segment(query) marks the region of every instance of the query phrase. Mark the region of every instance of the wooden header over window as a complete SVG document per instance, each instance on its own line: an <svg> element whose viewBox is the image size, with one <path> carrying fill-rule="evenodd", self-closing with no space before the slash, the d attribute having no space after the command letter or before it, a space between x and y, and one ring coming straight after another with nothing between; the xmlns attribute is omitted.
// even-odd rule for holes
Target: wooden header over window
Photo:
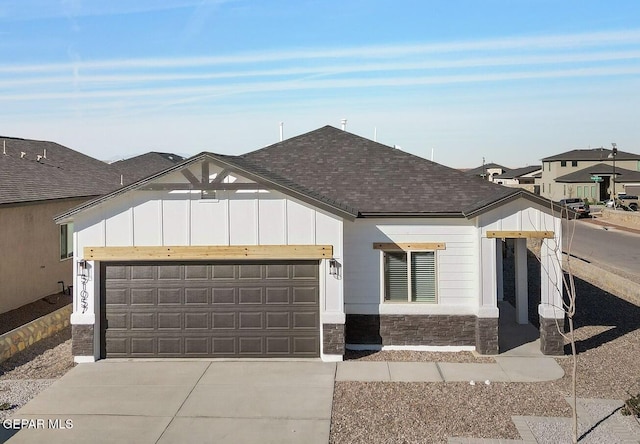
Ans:
<svg viewBox="0 0 640 444"><path fill-rule="evenodd" d="M447 245L443 242L434 242L430 243L373 243L373 249L382 250L401 250L405 251L416 250L445 250Z"/></svg>
<svg viewBox="0 0 640 444"><path fill-rule="evenodd" d="M550 239L554 238L554 231L486 231L486 238L499 238L503 239L508 238L531 238L546 239Z"/></svg>
<svg viewBox="0 0 640 444"><path fill-rule="evenodd" d="M324 259L333 257L333 247L329 245L246 245L242 246L167 246L161 247L149 246L127 247L84 247L84 259L88 260L109 261L135 261L176 260L231 260L242 259L263 260L286 259Z"/></svg>

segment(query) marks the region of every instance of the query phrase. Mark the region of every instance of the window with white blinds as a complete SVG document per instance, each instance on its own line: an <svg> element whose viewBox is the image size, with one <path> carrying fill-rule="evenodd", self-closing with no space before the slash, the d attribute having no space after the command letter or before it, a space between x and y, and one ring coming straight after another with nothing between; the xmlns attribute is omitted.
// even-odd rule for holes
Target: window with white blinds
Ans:
<svg viewBox="0 0 640 444"><path fill-rule="evenodd" d="M389 251L384 253L385 300L397 302L412 302L437 303L435 257L435 252L431 251Z"/></svg>

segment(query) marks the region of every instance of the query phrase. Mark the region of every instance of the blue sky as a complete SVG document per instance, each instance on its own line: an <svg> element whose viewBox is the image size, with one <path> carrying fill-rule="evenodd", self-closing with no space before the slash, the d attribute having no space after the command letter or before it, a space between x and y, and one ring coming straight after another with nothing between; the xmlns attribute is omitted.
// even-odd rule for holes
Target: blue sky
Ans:
<svg viewBox="0 0 640 444"><path fill-rule="evenodd" d="M152 150L191 155L205 150L235 155L277 142L282 121L286 138L329 124L339 127L341 118L348 118L348 131L379 141L430 159L433 149L436 161L455 167L475 167L485 159L512 167L534 164L546 156L574 148L608 146L614 141L622 151L640 152L640 134L637 109L640 97L640 1L548 0L456 0L442 1L324 0L270 1L226 0L1 0L0 5L0 135L51 140L102 159L127 157Z"/></svg>

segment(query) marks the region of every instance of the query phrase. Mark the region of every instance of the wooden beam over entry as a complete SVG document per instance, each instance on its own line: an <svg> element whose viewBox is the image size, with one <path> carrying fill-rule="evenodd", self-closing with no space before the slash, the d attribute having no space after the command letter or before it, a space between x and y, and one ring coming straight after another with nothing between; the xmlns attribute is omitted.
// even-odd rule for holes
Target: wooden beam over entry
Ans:
<svg viewBox="0 0 640 444"><path fill-rule="evenodd" d="M486 238L501 238L499 239L514 238L518 239L521 238L531 238L546 239L550 239L554 238L554 231L486 231Z"/></svg>
<svg viewBox="0 0 640 444"><path fill-rule="evenodd" d="M145 261L168 260L225 260L246 259L263 260L286 259L324 259L333 257L333 247L329 245L243 245L241 246L165 246L161 247L151 246L127 247L85 247L83 252L85 260L110 261Z"/></svg>
<svg viewBox="0 0 640 444"><path fill-rule="evenodd" d="M373 243L373 249L382 250L386 250L390 251L395 250L401 250L405 251L416 250L445 250L447 245L443 242L433 242L431 243Z"/></svg>

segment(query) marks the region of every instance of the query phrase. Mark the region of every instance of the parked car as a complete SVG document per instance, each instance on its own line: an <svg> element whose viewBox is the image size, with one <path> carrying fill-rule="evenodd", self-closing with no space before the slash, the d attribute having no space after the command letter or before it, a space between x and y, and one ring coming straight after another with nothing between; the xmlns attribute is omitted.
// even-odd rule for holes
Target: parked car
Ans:
<svg viewBox="0 0 640 444"><path fill-rule="evenodd" d="M569 198L560 200L559 204L574 211L578 214L578 217L588 217L590 213L590 209L589 204L585 202L582 198Z"/></svg>
<svg viewBox="0 0 640 444"><path fill-rule="evenodd" d="M615 207L627 211L638 211L640 204L640 200L638 196L634 195L619 195L617 200L615 202ZM610 199L606 203L606 207L610 208L614 208L614 201Z"/></svg>

